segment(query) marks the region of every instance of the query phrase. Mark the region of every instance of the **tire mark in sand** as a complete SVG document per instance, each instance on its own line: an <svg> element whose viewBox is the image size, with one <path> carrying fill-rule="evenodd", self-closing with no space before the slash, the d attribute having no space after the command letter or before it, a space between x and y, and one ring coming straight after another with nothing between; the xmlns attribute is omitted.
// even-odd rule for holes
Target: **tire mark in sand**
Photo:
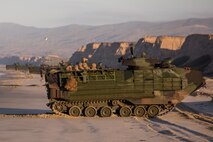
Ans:
<svg viewBox="0 0 213 142"><path fill-rule="evenodd" d="M177 124L173 122L166 120L163 119L159 117L152 119L146 119L146 120L151 128L159 133L166 135L175 137L178 140L187 142L196 141L201 141L199 142L208 141L212 141L213 139L213 137L207 135L191 129ZM174 119L178 119L180 118L176 118Z"/></svg>

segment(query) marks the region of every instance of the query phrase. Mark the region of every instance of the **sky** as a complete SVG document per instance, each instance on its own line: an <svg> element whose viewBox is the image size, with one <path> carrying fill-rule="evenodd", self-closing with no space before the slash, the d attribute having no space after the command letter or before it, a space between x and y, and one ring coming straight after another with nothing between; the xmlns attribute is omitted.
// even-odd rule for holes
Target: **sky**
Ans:
<svg viewBox="0 0 213 142"><path fill-rule="evenodd" d="M194 18L204 18L213 17L213 0L0 0L0 23L7 22L11 23L15 23L28 26L43 27L55 27L72 24L89 25L99 25L119 23L131 21L145 21L156 22L169 21L181 19Z"/></svg>

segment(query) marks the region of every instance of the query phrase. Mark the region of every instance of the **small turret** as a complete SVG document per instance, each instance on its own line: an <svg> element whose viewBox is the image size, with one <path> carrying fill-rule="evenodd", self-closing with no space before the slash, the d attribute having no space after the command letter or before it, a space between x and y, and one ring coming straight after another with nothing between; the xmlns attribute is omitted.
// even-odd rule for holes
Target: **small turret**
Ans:
<svg viewBox="0 0 213 142"><path fill-rule="evenodd" d="M153 68L154 66L153 67L149 60L143 57L138 58L134 57L133 58L127 59L123 59L122 64L128 66L129 69L138 69L149 68Z"/></svg>
<svg viewBox="0 0 213 142"><path fill-rule="evenodd" d="M146 58L146 54L144 51L141 56L142 57L134 57L133 52L133 45L131 45L130 50L131 54L131 58L126 59L125 60L122 56L119 60L120 63L122 60L122 65L128 66L128 69L135 69L133 70L148 68L148 69L153 68L154 68L154 65L159 62L158 61L157 59L150 59Z"/></svg>

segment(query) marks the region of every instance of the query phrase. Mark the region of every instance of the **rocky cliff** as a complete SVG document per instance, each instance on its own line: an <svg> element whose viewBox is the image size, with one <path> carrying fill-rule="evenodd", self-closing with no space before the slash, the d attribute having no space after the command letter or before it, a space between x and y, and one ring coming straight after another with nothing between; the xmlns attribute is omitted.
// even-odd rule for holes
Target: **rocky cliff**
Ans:
<svg viewBox="0 0 213 142"><path fill-rule="evenodd" d="M190 66L202 70L207 74L213 74L213 60L212 62L213 54L213 35L192 34L186 37L178 36L157 36L159 37L151 36L147 36L138 40L138 41L135 45L134 52L134 56L141 56L142 52L146 52L148 57L162 59L170 57L174 59L173 63L179 66ZM96 63L102 62L104 64L109 67L117 68L121 68L121 64L117 61L119 57L123 56L130 57L130 51L129 49L131 42L115 42L111 43L91 43L84 46L74 53L70 60L74 64L81 61L82 58L85 57L89 59L89 63L95 62Z"/></svg>
<svg viewBox="0 0 213 142"><path fill-rule="evenodd" d="M131 43L132 45L132 42L115 42L111 43L107 42L103 42L97 43L90 43L85 46L83 46L74 53L70 60L73 63L71 64L75 64L81 61L83 57L88 58L89 63L104 63L106 66L114 68L118 68L122 66L120 65L122 64L118 63L118 58L129 53L129 48Z"/></svg>
<svg viewBox="0 0 213 142"><path fill-rule="evenodd" d="M148 36L148 37L141 38L137 43L135 47L135 54L136 56L140 56L142 52L148 53L148 56L154 58L165 58L170 57L174 55L176 50L179 50L182 46L185 40L185 37L177 36L164 36L152 37Z"/></svg>
<svg viewBox="0 0 213 142"><path fill-rule="evenodd" d="M177 51L177 55L174 61L177 65L182 66L189 66L202 70L207 74L212 74L213 76L213 39L213 35L208 35L194 34L186 37L185 41L181 47L181 49Z"/></svg>
<svg viewBox="0 0 213 142"><path fill-rule="evenodd" d="M112 43L90 43L84 46L83 46L74 53L70 60L74 64L81 62L82 57L88 58L90 63L94 62L96 63L101 62L105 64L106 66L115 68L120 68L121 64L117 62L118 58L122 56L126 57L130 56L130 49L129 51L130 44L134 44L133 42L114 42ZM141 56L142 52L144 52L148 53L148 56L154 58L162 58L171 57L175 51L180 49L182 45L185 40L185 37L173 36L161 36L157 37L153 36L146 36L146 37L139 39L139 40L135 45L134 54L136 56Z"/></svg>

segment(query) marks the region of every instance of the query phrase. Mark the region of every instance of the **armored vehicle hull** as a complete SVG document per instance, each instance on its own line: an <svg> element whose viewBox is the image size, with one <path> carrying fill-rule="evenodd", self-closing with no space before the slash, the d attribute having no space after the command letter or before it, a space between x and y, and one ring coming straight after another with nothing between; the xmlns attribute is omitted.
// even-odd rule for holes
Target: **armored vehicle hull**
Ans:
<svg viewBox="0 0 213 142"><path fill-rule="evenodd" d="M126 70L115 70L111 69L105 70L94 70L72 71L50 70L46 72L45 77L47 84L47 93L49 101L48 106L56 113L62 115L80 116L93 117L97 115L104 117L109 117L113 114L123 117L133 116L142 117L154 117L158 115L162 115L172 110L175 105L179 103L188 95L204 84L204 81L202 77L202 73L198 71L189 69L170 67L166 68L154 67L152 68L130 68Z"/></svg>

